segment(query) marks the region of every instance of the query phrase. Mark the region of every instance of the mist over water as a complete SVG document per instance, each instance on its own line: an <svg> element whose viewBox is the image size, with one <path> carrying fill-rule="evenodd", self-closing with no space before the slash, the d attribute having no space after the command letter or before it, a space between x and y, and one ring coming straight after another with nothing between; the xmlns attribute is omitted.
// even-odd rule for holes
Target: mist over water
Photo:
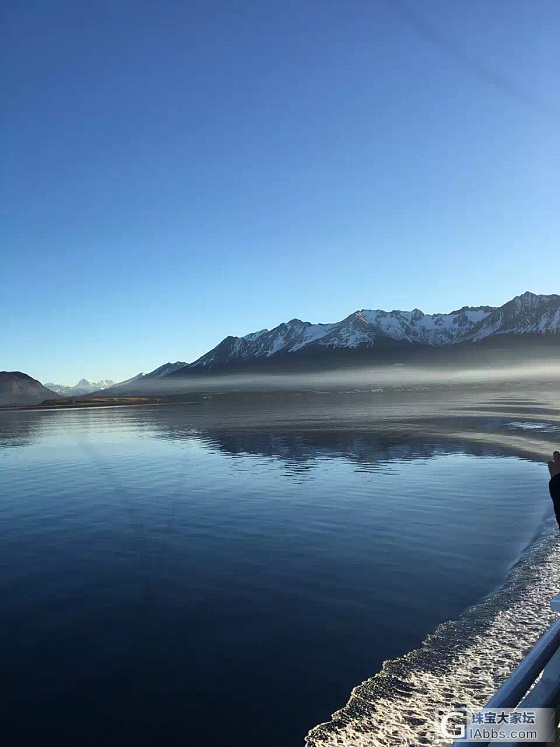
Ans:
<svg viewBox="0 0 560 747"><path fill-rule="evenodd" d="M376 365L361 363L337 367L332 363L330 367L306 365L305 370L293 363L261 363L260 370L244 370L241 365L222 372L218 369L198 373L194 369L181 376L174 375L153 379L144 379L122 387L124 392L163 396L184 393L284 391L301 391L320 390L339 391L356 390L367 392L382 388L399 389L405 387L455 387L473 386L484 388L507 386L541 387L547 384L556 388L560 383L560 367L554 357L534 357L529 349L516 354L514 363L505 357L495 355L481 361L476 357L471 359L468 351L462 350L460 363L437 357L432 361L423 359ZM435 356L441 355L441 351L430 352ZM527 364L518 362L527 359Z"/></svg>
<svg viewBox="0 0 560 747"><path fill-rule="evenodd" d="M483 702L550 622L549 599L557 590L559 552L547 490L546 459L560 439L560 411L554 389L502 387L491 390L346 393L266 394L240 403L217 397L191 404L85 410L0 413L0 461L4 490L0 506L0 581L2 588L3 659L9 688L8 728L44 741L54 732L63 740L80 732L82 742L115 744L148 738L164 744L290 745L314 745L386 745L430 743L431 712L441 704Z"/></svg>

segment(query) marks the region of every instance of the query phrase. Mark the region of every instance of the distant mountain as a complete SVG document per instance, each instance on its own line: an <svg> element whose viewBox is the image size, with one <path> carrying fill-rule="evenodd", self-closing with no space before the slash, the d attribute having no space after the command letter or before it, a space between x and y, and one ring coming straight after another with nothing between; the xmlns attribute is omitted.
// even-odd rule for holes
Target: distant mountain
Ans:
<svg viewBox="0 0 560 747"><path fill-rule="evenodd" d="M122 387L128 385L145 378L146 375L142 372L140 372L140 373L134 376L115 385L111 388L119 387Z"/></svg>
<svg viewBox="0 0 560 747"><path fill-rule="evenodd" d="M314 324L296 319L281 324L271 330L265 329L240 337L227 337L213 349L188 366L170 375L177 376L236 368L241 365L311 358L324 360L341 358L341 351L360 351L360 356L345 355L347 359L369 357L375 360L377 351L384 358L434 348L477 342L502 335L529 336L557 335L560 330L560 295L537 295L527 291L500 307L482 306L467 306L452 312L440 314L425 314L419 309L408 311L359 310L339 322L324 324Z"/></svg>
<svg viewBox="0 0 560 747"><path fill-rule="evenodd" d="M312 324L295 318L270 330L264 329L240 337L228 336L214 348L191 364L181 362L165 364L149 374L142 374L123 384L112 388L111 393L177 393L188 378L238 372L319 372L341 366L354 367L360 364L409 364L436 368L450 366L458 368L502 364L527 364L542 358L557 361L560 350L560 296L525 292L499 307L487 306L466 306L448 313L426 314L417 308L410 311L359 310L338 322Z"/></svg>
<svg viewBox="0 0 560 747"><path fill-rule="evenodd" d="M157 380L167 376L188 366L187 362L177 361L174 363L168 362L146 374L142 372L122 382L115 384L114 383L102 394L109 396L116 394L123 395L129 392L134 393L153 389L157 390Z"/></svg>
<svg viewBox="0 0 560 747"><path fill-rule="evenodd" d="M54 392L44 386L37 380L24 373L16 371L12 372L4 371L0 371L0 405L4 406L11 405L36 405L47 399L56 399L58 395Z"/></svg>
<svg viewBox="0 0 560 747"><path fill-rule="evenodd" d="M96 382L83 378L74 386L68 386L51 383L47 383L46 386L54 392L66 397L71 396L79 396L108 388L115 385L115 382L109 379Z"/></svg>
<svg viewBox="0 0 560 747"><path fill-rule="evenodd" d="M499 307L487 306L465 306L449 313L425 314L420 309L409 311L359 310L337 322L315 324L297 319L285 322L270 330L264 329L240 337L228 336L214 348L191 364L182 361L168 362L146 374L142 372L124 382L81 380L73 387L51 384L43 385L25 374L18 372L0 372L0 404L36 404L59 395L66 397L83 396L96 392L109 396L178 394L188 389L187 382L196 378L196 387L204 390L206 377L210 383L219 374L258 372L262 373L307 372L319 373L343 366L351 369L361 365L400 364L439 369L452 368L459 370L475 367L502 366L524 364L529 370L543 361L560 363L560 295L538 295L527 291Z"/></svg>
<svg viewBox="0 0 560 747"><path fill-rule="evenodd" d="M154 379L161 378L184 368L189 365L186 362L178 361L174 363L168 362L155 369L147 374L140 373L131 380L148 379Z"/></svg>

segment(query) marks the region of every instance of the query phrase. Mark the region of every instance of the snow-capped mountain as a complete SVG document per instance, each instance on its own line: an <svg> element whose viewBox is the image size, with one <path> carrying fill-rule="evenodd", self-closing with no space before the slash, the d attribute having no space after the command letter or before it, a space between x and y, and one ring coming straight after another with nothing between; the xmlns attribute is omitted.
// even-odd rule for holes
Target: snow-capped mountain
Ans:
<svg viewBox="0 0 560 747"><path fill-rule="evenodd" d="M109 379L101 380L97 382L92 381L87 379L81 379L72 389L77 393L91 393L89 392L105 389L115 384L115 382Z"/></svg>
<svg viewBox="0 0 560 747"><path fill-rule="evenodd" d="M556 361L560 352L560 295L537 295L527 291L501 306L466 306L448 313L425 314L419 308L409 311L359 310L338 322L313 324L295 318L270 330L264 329L239 337L228 336L214 348L191 364L180 361L164 364L148 374L140 374L107 390L107 396L136 394L161 395L179 393L187 377L191 378L210 373L227 373L233 371L267 371L269 363L281 365L282 371L302 372L326 370L331 367L378 363L463 368L471 366L511 365L544 359Z"/></svg>
<svg viewBox="0 0 560 747"><path fill-rule="evenodd" d="M51 383L47 383L45 386L49 389L64 396L78 396L105 389L113 386L115 382L108 379L96 382L83 378L75 386L68 386Z"/></svg>
<svg viewBox="0 0 560 747"><path fill-rule="evenodd" d="M560 297L556 295L537 295L528 292L516 297L502 306L492 311L477 328L472 336L474 342L495 334L535 334L558 333L560 329Z"/></svg>
<svg viewBox="0 0 560 747"><path fill-rule="evenodd" d="M296 319L281 324L271 330L265 329L240 337L227 337L215 348L188 366L185 370L209 371L218 366L264 360L305 350L328 355L329 351L340 349L374 348L389 341L414 344L425 347L440 347L467 341L475 342L491 336L509 334L515 335L555 333L560 332L560 295L537 295L527 291L500 307L482 306L467 306L452 312L440 314L425 314L419 309L408 311L359 310L338 322L326 324L314 324Z"/></svg>

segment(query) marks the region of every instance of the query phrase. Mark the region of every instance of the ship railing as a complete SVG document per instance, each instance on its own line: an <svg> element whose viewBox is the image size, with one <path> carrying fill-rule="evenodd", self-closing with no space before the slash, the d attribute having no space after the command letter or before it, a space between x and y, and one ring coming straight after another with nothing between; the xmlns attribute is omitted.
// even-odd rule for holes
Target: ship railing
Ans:
<svg viewBox="0 0 560 747"><path fill-rule="evenodd" d="M508 708L554 708L557 715L556 724L560 713L560 619L558 619L549 628L513 672L484 706L491 709ZM468 742L463 739L455 742L453 747L499 747L516 747L529 744L525 742ZM551 609L560 613L560 593L551 600Z"/></svg>

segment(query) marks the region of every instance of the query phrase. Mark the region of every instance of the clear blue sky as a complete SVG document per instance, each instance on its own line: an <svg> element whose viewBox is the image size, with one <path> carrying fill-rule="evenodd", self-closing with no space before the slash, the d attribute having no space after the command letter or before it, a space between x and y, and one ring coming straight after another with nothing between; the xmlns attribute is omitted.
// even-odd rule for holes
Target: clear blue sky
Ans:
<svg viewBox="0 0 560 747"><path fill-rule="evenodd" d="M528 289L538 293L559 292L560 150L558 101L560 5L556 0L408 0L142 1L6 0L1 34L3 118L1 369L20 369L41 380L74 384L80 377L122 379L170 360L193 360L229 334L243 334L296 317L311 321L335 321L360 308L420 308L427 312L447 311L465 304L499 304Z"/></svg>

